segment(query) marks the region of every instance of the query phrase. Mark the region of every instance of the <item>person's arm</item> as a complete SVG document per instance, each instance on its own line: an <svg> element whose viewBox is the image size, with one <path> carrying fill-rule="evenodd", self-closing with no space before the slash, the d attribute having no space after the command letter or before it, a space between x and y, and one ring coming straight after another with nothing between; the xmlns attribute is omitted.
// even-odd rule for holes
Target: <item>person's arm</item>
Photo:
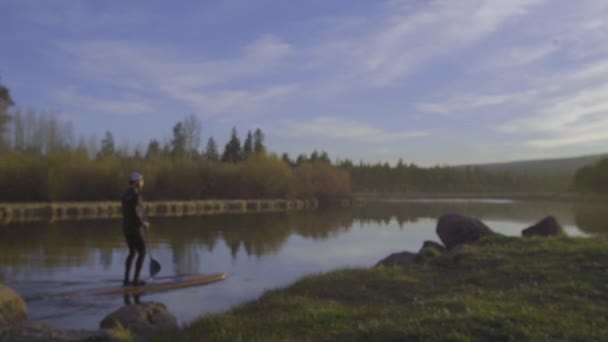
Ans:
<svg viewBox="0 0 608 342"><path fill-rule="evenodd" d="M138 226L143 226L146 228L150 227L146 217L144 204L143 203L143 199L140 194L136 194L135 201L135 205L136 217L138 222Z"/></svg>

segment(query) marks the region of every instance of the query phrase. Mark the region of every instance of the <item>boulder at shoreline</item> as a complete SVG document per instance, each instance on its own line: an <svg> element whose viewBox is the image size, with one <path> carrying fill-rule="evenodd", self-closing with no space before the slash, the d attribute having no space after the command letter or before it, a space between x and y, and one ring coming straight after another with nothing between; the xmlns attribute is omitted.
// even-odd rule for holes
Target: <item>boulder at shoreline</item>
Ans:
<svg viewBox="0 0 608 342"><path fill-rule="evenodd" d="M10 288L4 285L0 284L0 326L4 326L14 324L21 321L25 320L27 317L27 308L26 304L22 298L14 291Z"/></svg>
<svg viewBox="0 0 608 342"><path fill-rule="evenodd" d="M118 327L122 327L128 329L138 336L150 336L157 332L178 329L177 319L167 309L165 305L160 303L149 302L125 306L113 312L101 321L100 328L105 329L110 329Z"/></svg>
<svg viewBox="0 0 608 342"><path fill-rule="evenodd" d="M436 232L439 237L448 250L449 250L459 245L474 242L487 235L493 235L495 233L481 221L477 219L457 214L445 214L440 216L437 223Z"/></svg>
<svg viewBox="0 0 608 342"><path fill-rule="evenodd" d="M522 231L522 236L526 237L539 236L547 237L548 236L556 236L563 235L563 229L557 220L552 216L548 216L543 219L534 225L527 228Z"/></svg>

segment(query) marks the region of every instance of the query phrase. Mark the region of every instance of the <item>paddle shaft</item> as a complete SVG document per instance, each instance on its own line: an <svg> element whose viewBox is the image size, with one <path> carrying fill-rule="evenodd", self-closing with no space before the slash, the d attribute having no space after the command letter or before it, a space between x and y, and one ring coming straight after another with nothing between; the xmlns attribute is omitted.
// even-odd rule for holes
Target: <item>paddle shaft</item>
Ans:
<svg viewBox="0 0 608 342"><path fill-rule="evenodd" d="M149 233L148 228L144 228L144 234L146 238L146 245L150 259L151 265L155 264L158 265L158 270L160 270L160 263L157 261L153 259L151 252L151 246L149 237ZM155 278L153 277L157 274L151 274L150 277L150 279Z"/></svg>

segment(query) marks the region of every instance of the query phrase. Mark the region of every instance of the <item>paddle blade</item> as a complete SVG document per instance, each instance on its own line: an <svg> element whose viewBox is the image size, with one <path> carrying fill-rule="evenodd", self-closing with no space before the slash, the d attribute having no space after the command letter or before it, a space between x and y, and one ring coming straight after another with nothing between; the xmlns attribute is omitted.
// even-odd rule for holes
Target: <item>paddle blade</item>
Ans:
<svg viewBox="0 0 608 342"><path fill-rule="evenodd" d="M161 270L161 266L159 262L153 259L151 259L150 262L150 278L152 278L157 275L160 271Z"/></svg>

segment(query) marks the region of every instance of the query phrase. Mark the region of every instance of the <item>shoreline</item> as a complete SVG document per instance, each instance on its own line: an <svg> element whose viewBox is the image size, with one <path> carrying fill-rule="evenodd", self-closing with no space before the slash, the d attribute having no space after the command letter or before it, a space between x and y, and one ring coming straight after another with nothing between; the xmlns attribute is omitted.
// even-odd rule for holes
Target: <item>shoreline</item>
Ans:
<svg viewBox="0 0 608 342"><path fill-rule="evenodd" d="M228 312L205 316L174 333L157 335L153 341L171 341L177 338L181 341L216 340L260 340L271 341L294 340L498 340L602 340L608 338L608 297L604 294L608 275L605 266L608 262L607 240L565 237L529 238L493 236L465 246L454 253L441 256L430 255L422 261L403 266L343 269L305 277L286 288L268 291L261 298L238 306Z"/></svg>

